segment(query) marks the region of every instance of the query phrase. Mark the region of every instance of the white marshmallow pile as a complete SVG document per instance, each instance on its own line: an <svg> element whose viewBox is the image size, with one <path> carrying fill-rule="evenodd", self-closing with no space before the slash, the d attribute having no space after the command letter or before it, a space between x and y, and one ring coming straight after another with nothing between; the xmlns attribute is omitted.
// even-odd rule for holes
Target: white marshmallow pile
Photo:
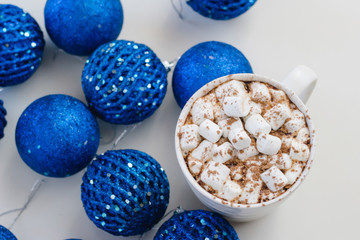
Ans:
<svg viewBox="0 0 360 240"><path fill-rule="evenodd" d="M291 185L295 183L301 174L306 163L310 156L310 149L309 145L310 135L304 114L293 104L282 90L277 90L272 87L260 82L245 83L237 80L232 80L219 86L212 92L196 100L193 105L186 123L180 130L180 146L189 169L194 178L201 182L203 187L216 196L225 200L248 204L252 204L270 200L282 194Z"/></svg>

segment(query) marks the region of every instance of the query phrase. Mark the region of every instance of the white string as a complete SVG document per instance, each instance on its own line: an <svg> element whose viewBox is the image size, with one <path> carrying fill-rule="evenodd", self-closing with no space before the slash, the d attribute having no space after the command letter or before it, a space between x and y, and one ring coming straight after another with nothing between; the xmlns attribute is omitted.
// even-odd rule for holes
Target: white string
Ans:
<svg viewBox="0 0 360 240"><path fill-rule="evenodd" d="M114 142L112 148L112 150L114 150L122 139L126 138L124 137L126 136L137 128L141 123L140 121L139 123L132 125L126 126L124 130L120 133Z"/></svg>
<svg viewBox="0 0 360 240"><path fill-rule="evenodd" d="M56 60L60 53L66 53L65 51L57 47L56 47L54 51L53 58L53 60ZM71 55L71 56L80 61L84 63L85 63L87 59L87 55L86 57L83 57L75 55Z"/></svg>
<svg viewBox="0 0 360 240"><path fill-rule="evenodd" d="M181 57L178 57L170 61L168 61L166 60L161 63L164 65L164 66L167 72L170 72L175 65L176 63L180 58Z"/></svg>
<svg viewBox="0 0 360 240"><path fill-rule="evenodd" d="M34 184L31 190L27 200L22 208L18 209L16 209L8 211L9 212L20 211L17 215L8 229L11 230L11 229L22 214L26 209L30 203L32 199L33 199L37 192L39 190L42 183L45 182L45 179L40 179L42 180L37 180Z"/></svg>
<svg viewBox="0 0 360 240"><path fill-rule="evenodd" d="M183 10L183 0L177 0L179 3L179 10L174 1L175 0L171 0L171 3L173 7L177 14L178 14L179 18L183 20L184 18L182 14Z"/></svg>

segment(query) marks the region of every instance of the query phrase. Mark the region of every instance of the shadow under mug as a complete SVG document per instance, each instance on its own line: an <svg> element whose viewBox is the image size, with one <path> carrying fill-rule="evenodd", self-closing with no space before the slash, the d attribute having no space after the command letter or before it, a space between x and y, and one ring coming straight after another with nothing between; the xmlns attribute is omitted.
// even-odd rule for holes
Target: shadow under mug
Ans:
<svg viewBox="0 0 360 240"><path fill-rule="evenodd" d="M314 160L315 150L315 133L314 126L310 117L308 110L304 104L310 96L316 84L317 76L312 70L305 66L297 66L281 83L270 78L253 74L235 74L226 76L213 80L198 90L188 101L181 112L177 123L175 135L175 145L178 162L185 177L192 190L201 202L212 210L221 214L230 220L238 222L245 222L254 220L265 216L278 206L294 192L303 181L308 174ZM240 80L246 82L256 81L270 84L278 89L283 90L291 100L305 116L310 134L310 156L300 176L294 184L285 192L279 196L269 201L255 204L237 204L228 202L209 193L199 185L189 171L181 151L180 144L180 132L181 128L184 124L194 102L199 98L205 95L218 86L231 80Z"/></svg>

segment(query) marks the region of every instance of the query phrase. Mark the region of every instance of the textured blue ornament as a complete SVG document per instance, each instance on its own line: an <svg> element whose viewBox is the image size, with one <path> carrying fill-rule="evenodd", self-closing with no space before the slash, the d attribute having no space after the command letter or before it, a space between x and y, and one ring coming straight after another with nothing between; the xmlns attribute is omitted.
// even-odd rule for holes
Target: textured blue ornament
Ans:
<svg viewBox="0 0 360 240"><path fill-rule="evenodd" d="M237 49L229 44L213 41L209 41L198 44L191 48L182 55L177 64L174 71L172 83L173 91L178 105L182 108L194 93L203 86L209 82L217 78L231 74L240 73L252 73L252 69L246 57Z"/></svg>
<svg viewBox="0 0 360 240"><path fill-rule="evenodd" d="M17 238L6 228L0 225L0 240L17 240Z"/></svg>
<svg viewBox="0 0 360 240"><path fill-rule="evenodd" d="M187 240L201 239L212 240L214 239L219 240L239 240L239 239L233 227L222 217L216 213L211 212L202 210L195 210L191 211L187 211L180 213L176 213L167 221L161 226L153 240L172 240L176 239Z"/></svg>
<svg viewBox="0 0 360 240"><path fill-rule="evenodd" d="M8 5L0 4L0 86L7 86L19 84L29 79L41 64L45 42L43 38L43 34L39 26L35 20L30 14L25 12L21 9L13 5Z"/></svg>
<svg viewBox="0 0 360 240"><path fill-rule="evenodd" d="M129 41L121 40L111 42L103 45L96 50L89 58L86 62L82 76L82 87L91 110L99 117L105 121L116 124L131 124L139 122L151 116L160 106L165 96L167 88L167 72L164 66L156 55L150 48L145 45Z"/></svg>
<svg viewBox="0 0 360 240"><path fill-rule="evenodd" d="M81 187L81 197L84 208L90 220L94 222L97 227L114 235L121 235L126 236L142 234L152 228L163 216L168 206L170 189L167 177L165 172L157 161L147 154L143 152L135 150L112 150L98 156L89 166L83 177L83 183Z"/></svg>
<svg viewBox="0 0 360 240"><path fill-rule="evenodd" d="M3 105L3 102L0 98L0 139L4 137L4 128L6 127L7 123L6 119L5 118L5 117L7 113L7 112Z"/></svg>
<svg viewBox="0 0 360 240"><path fill-rule="evenodd" d="M72 96L60 95L49 95L36 100L27 107L20 117L17 124L15 136L18 151L21 157L26 164L35 171L43 175L53 177L66 177L75 174L87 166L96 153L99 143L99 128L96 120L86 106L80 101Z"/></svg>
<svg viewBox="0 0 360 240"><path fill-rule="evenodd" d="M205 17L211 18L217 20L227 20L232 19L237 17L245 12L253 6L257 0L188 0L187 3L192 9L200 14Z"/></svg>
<svg viewBox="0 0 360 240"><path fill-rule="evenodd" d="M96 48L105 43L113 40L117 38L122 28L123 22L123 11L122 6L119 0L47 0L44 13L45 15L45 23L48 34L55 44L60 48L71 54L80 55L90 55Z"/></svg>

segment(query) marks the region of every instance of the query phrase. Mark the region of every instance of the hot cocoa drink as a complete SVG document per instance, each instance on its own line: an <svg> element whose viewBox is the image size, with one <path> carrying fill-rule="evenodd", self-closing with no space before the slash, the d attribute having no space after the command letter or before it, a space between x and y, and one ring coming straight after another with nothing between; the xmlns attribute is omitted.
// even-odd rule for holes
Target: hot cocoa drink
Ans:
<svg viewBox="0 0 360 240"><path fill-rule="evenodd" d="M247 204L253 204L265 202L275 198L287 191L299 178L310 156L310 135L305 116L291 101L284 91L277 89L271 85L255 81L245 82L237 80L231 80L218 86L211 91L194 102L184 124L180 128L179 136L182 153L190 172L195 179L206 191L219 198L230 203Z"/></svg>

